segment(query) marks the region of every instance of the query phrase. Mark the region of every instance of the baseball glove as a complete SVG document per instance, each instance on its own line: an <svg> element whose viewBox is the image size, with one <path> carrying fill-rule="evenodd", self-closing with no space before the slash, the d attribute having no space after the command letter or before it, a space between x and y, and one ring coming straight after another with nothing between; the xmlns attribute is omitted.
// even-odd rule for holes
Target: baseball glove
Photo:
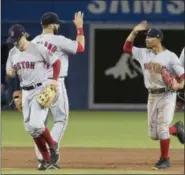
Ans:
<svg viewBox="0 0 185 175"><path fill-rule="evenodd" d="M161 70L161 76L164 83L167 87L168 89L174 91L174 87L178 84L178 80L173 76L171 74L168 70L167 68L163 67Z"/></svg>
<svg viewBox="0 0 185 175"><path fill-rule="evenodd" d="M18 91L14 91L13 96L13 100L15 104L16 110L20 112L22 111L22 91L20 90L16 90Z"/></svg>
<svg viewBox="0 0 185 175"><path fill-rule="evenodd" d="M49 108L52 104L54 100L56 97L56 93L57 93L55 88L50 84L46 86L40 93L40 94L37 95L36 98L38 102L41 106L43 108Z"/></svg>

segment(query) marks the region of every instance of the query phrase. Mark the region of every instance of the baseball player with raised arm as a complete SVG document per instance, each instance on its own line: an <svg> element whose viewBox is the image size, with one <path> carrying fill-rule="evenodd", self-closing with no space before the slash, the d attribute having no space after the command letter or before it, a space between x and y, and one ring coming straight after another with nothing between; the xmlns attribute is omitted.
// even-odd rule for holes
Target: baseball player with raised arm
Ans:
<svg viewBox="0 0 185 175"><path fill-rule="evenodd" d="M41 19L41 24L43 29L42 34L39 35L35 37L32 41L33 42L44 46L55 54L56 54L58 58L62 60L61 69L59 76L59 80L58 97L55 103L50 109L52 114L54 118L54 123L51 131L51 135L54 140L58 145L60 145L60 141L64 133L67 126L68 122L69 109L68 98L65 85L64 82L65 77L67 77L68 73L68 58L70 54L74 54L82 52L84 52L85 45L85 41L83 29L83 13L79 12L75 13L74 19L74 23L76 26L77 31L77 35L76 40L72 40L65 37L61 35L57 35L61 23L57 13L48 12L44 13ZM35 144L35 149L37 157L39 161L42 160L42 156L39 152ZM52 69L51 66L48 70L48 78L52 80ZM58 155L59 153L59 146L58 147ZM57 162L53 162L58 163L58 159Z"/></svg>
<svg viewBox="0 0 185 175"><path fill-rule="evenodd" d="M176 95L175 91L184 87L184 68L180 64L178 57L174 53L163 47L162 42L163 38L163 34L161 30L154 28L148 29L148 22L144 21L138 25L134 27L132 31L126 40L123 47L124 52L132 54L135 59L139 62L142 68L144 77L144 83L149 92L148 99L148 124L149 136L154 140L159 140L160 144L160 148L161 152L160 159L153 167L153 169L159 169L168 168L170 165L169 159L170 139L170 135L175 135L179 139L180 143L185 144L184 136L183 123L180 121L174 125L170 127L173 117L175 108L176 100ZM138 32L147 30L146 37L146 48L140 48L133 46L133 42L138 33ZM165 84L162 78L162 72L166 71L166 68L173 75L179 77L179 82L176 81L176 79L172 79L170 88Z"/></svg>
<svg viewBox="0 0 185 175"><path fill-rule="evenodd" d="M7 41L9 43L13 43L15 47L10 50L8 59L6 65L6 71L8 76L14 76L17 74L19 78L22 91L22 108L24 124L25 129L32 137L34 141L42 155L43 159L40 166L37 170L42 170L53 169L54 167L51 162L51 159L56 159L59 157L56 153L56 143L52 138L48 129L44 124L44 119L46 118L48 110L47 108L42 108L40 104L37 99L37 95L39 95L46 86L50 84L53 88L57 89L58 85L57 79L59 77L61 61L50 51L43 47L30 42L27 39L28 34L23 26L19 24L14 24L9 30L9 37ZM52 81L48 82L46 63L51 66L53 70ZM47 148L47 147L49 147L50 153Z"/></svg>

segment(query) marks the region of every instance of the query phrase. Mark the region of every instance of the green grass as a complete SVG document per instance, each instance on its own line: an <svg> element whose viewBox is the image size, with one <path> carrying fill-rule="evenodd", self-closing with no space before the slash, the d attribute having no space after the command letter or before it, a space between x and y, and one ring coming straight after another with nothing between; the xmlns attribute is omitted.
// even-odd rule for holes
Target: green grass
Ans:
<svg viewBox="0 0 185 175"><path fill-rule="evenodd" d="M36 171L38 170L28 169L3 169L2 172L2 174L34 174L136 174L134 173L141 174L161 174L161 172L155 171L149 171L151 172L143 171L135 171L113 170L100 170L84 169L70 169L54 170L50 170L42 172Z"/></svg>
<svg viewBox="0 0 185 175"><path fill-rule="evenodd" d="M82 111L71 111L70 114L69 124L66 132L62 142L63 147L106 147L129 148L158 148L158 143L153 141L148 137L147 132L147 121L146 112L106 112L102 111L98 112ZM26 147L33 146L33 143L31 138L24 129L21 113L16 112L2 111L2 146L28 146ZM172 148L184 148L184 146L179 144L176 138L172 138ZM184 121L184 114L179 112L175 114L174 121L180 120ZM52 124L52 117L50 117L49 128L51 128Z"/></svg>

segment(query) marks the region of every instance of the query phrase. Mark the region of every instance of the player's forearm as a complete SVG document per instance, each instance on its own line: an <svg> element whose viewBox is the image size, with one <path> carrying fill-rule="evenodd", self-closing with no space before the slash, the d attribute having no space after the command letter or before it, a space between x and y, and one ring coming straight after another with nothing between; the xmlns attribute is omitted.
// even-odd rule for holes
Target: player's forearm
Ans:
<svg viewBox="0 0 185 175"><path fill-rule="evenodd" d="M180 82L178 86L178 89L184 89L184 84L185 86L184 81L184 80Z"/></svg>
<svg viewBox="0 0 185 175"><path fill-rule="evenodd" d="M77 53L78 52L84 52L85 48L85 39L84 34L83 27L79 27L77 30L77 35L76 40L78 43Z"/></svg>
<svg viewBox="0 0 185 175"><path fill-rule="evenodd" d="M126 40L127 41L133 42L134 41L136 37L138 32L133 30L129 35Z"/></svg>
<svg viewBox="0 0 185 175"><path fill-rule="evenodd" d="M58 79L60 72L61 66L61 62L58 58L58 61L57 59L53 65L52 64L53 70L53 79L56 80Z"/></svg>
<svg viewBox="0 0 185 175"><path fill-rule="evenodd" d="M123 49L124 52L127 53L131 54L132 52L133 42L136 36L137 36L137 32L134 31L133 30L127 38L124 44Z"/></svg>

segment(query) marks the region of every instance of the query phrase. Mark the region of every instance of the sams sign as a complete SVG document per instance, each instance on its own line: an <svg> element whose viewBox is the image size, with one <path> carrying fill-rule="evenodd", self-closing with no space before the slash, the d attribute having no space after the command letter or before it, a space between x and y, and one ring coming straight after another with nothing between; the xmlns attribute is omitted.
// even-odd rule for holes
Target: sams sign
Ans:
<svg viewBox="0 0 185 175"><path fill-rule="evenodd" d="M136 20L140 18L145 19L149 19L154 21L158 21L156 17L160 16L160 19L168 21L175 21L176 19L176 22L182 21L183 23L184 7L184 1L182 0L113 0L107 1L95 0L88 4L88 11L92 14L99 16L99 19L103 19L110 18L113 20L132 21ZM145 16L149 14L152 16Z"/></svg>

